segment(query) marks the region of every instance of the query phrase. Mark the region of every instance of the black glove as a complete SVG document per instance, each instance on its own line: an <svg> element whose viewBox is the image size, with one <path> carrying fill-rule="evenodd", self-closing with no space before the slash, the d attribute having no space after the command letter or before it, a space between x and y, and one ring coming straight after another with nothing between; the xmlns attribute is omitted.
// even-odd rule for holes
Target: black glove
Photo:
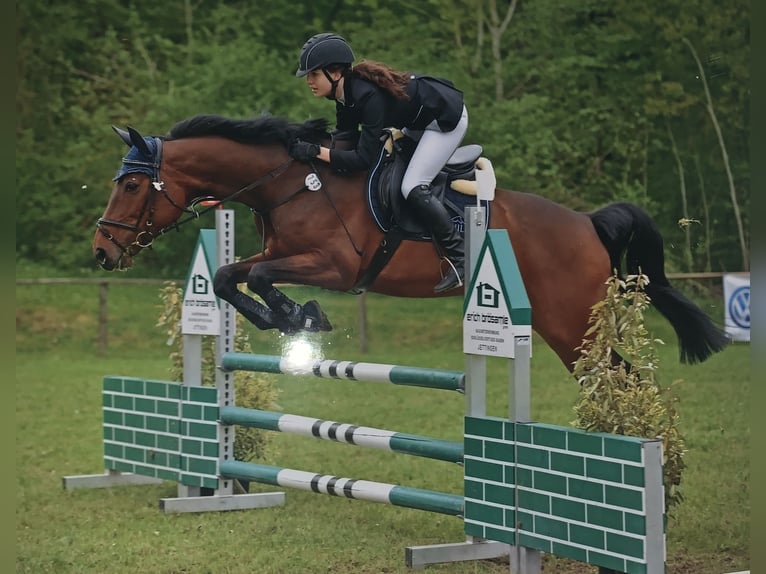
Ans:
<svg viewBox="0 0 766 574"><path fill-rule="evenodd" d="M295 159L306 162L311 161L316 159L320 151L320 146L317 144L303 141L299 139L295 139L289 144L288 151L289 155Z"/></svg>

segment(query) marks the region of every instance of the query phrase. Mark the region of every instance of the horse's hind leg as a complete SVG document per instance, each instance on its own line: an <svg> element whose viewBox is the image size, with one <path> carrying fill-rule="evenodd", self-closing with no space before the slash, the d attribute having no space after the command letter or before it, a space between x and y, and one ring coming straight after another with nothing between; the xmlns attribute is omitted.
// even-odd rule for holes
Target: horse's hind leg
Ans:
<svg viewBox="0 0 766 574"><path fill-rule="evenodd" d="M213 281L214 292L217 296L228 302L242 315L259 329L264 330L278 328L277 317L273 311L264 305L258 302L238 289L238 284L244 282L253 263L244 262L231 264L220 267L216 272Z"/></svg>

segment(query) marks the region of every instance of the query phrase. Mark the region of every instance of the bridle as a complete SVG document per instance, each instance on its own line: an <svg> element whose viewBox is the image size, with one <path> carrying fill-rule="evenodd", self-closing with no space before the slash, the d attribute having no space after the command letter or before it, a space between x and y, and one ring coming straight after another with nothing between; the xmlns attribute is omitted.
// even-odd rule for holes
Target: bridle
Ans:
<svg viewBox="0 0 766 574"><path fill-rule="evenodd" d="M248 192L281 175L295 160L290 158L263 176L220 200L209 197L195 198L189 206L179 205L166 190L164 182L160 178L163 138L153 137L156 148L151 161L142 161L126 157L122 159L124 165L138 167L133 171L145 173L147 168L151 169L151 188L134 224L102 217L97 220L96 229L108 240L121 250L121 255L133 256L142 249L151 247L155 239L173 229L178 230L181 225L198 218L209 211L217 208L243 194ZM183 214L190 214L187 218L175 221L155 232L152 227L158 193ZM135 232L136 236L131 244L124 246L106 227L114 227ZM286 203L302 192L309 188L305 185L265 210L252 210L256 213L263 215L275 208ZM145 229L141 229L140 224L147 211ZM204 202L207 206L200 210L196 209L198 205Z"/></svg>
<svg viewBox="0 0 766 574"><path fill-rule="evenodd" d="M110 241L118 247L123 254L134 255L142 249L151 246L155 237L164 233L166 229L161 230L155 234L152 229L157 192L161 192L172 205L183 212L190 212L190 208L178 205L167 192L163 183L159 177L162 155L163 139L155 137L156 150L151 162L132 159L127 157L123 158L123 165L134 166L140 168L150 168L152 174L151 189L134 224L108 219L103 217L99 218L96 225L98 230ZM136 233L136 238L130 245L126 246L119 242L106 227L108 226L129 230ZM148 214L144 230L139 227L141 221L148 210ZM144 169L135 170L143 173Z"/></svg>

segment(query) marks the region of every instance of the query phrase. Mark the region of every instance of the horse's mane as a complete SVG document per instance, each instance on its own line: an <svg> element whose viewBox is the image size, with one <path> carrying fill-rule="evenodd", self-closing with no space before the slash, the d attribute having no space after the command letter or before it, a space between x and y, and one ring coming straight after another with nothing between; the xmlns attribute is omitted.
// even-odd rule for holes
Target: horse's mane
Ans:
<svg viewBox="0 0 766 574"><path fill-rule="evenodd" d="M247 144L270 144L279 143L286 144L295 138L316 143L329 136L328 130L329 121L322 118L309 120L303 123L295 123L279 117L265 116L247 119L237 119L216 115L198 115L181 121L171 128L166 137L167 141L193 137L218 136Z"/></svg>

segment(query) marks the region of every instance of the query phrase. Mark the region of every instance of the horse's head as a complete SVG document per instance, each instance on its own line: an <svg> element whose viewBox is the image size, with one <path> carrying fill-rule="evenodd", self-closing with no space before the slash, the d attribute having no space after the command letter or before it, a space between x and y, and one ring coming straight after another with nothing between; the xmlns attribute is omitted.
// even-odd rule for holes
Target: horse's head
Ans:
<svg viewBox="0 0 766 574"><path fill-rule="evenodd" d="M164 138L144 137L132 128L114 130L130 148L114 178L115 184L104 214L98 221L93 244L94 257L104 270L125 269L131 266L133 257L142 249L151 245L154 239L168 230L199 217L204 210L198 212L194 206L207 200L216 201L218 205L231 201L243 203L256 212L265 213L309 189L304 181L308 173L305 164L300 168L287 153L286 144L296 138L316 142L329 140L326 120L316 119L298 125L281 118L265 117L241 120L211 115L201 115L178 122ZM165 144L167 151L163 175L167 181L160 178ZM188 218L179 221L184 212ZM271 183L279 177L279 184Z"/></svg>
<svg viewBox="0 0 766 574"><path fill-rule="evenodd" d="M130 148L114 178L114 187L104 214L98 221L93 244L94 256L101 267L107 270L126 269L132 265L132 258L142 249L151 245L155 237L162 233L180 214L185 208L179 205L168 195L160 178L163 139L155 137L144 137L130 126L126 131L113 126L114 130ZM163 201L157 201L159 196L165 197Z"/></svg>

